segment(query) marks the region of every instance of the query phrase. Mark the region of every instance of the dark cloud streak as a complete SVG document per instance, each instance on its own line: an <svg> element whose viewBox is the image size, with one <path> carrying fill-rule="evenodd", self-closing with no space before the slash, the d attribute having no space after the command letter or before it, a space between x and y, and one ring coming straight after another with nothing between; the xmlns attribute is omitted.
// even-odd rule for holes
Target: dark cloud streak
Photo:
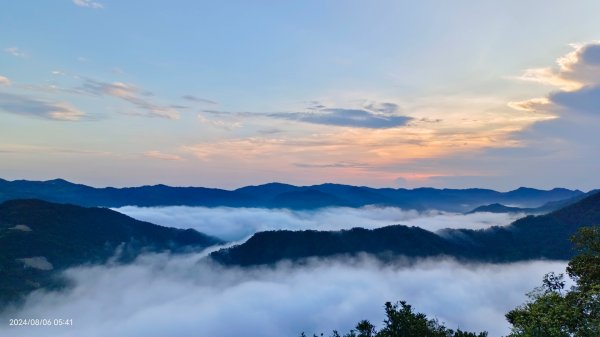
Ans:
<svg viewBox="0 0 600 337"><path fill-rule="evenodd" d="M219 103L218 102L211 100L203 98L198 97L193 95L183 95L182 98L189 101L197 103L211 104L215 105Z"/></svg>
<svg viewBox="0 0 600 337"><path fill-rule="evenodd" d="M327 108L320 108L310 107L309 111L303 112L233 112L214 110L203 110L204 113L220 116L234 116L240 118L249 118L258 117L269 118L300 122L313 124L360 128L377 129L386 129L399 127L407 125L413 118L390 113L385 113L363 109ZM381 109L388 111L392 110L392 105L390 105Z"/></svg>
<svg viewBox="0 0 600 337"><path fill-rule="evenodd" d="M328 108L326 109L321 109L315 112L270 113L264 115L269 117L316 124L351 127L379 129L393 128L406 125L411 119L410 117L375 113L367 110L357 109Z"/></svg>
<svg viewBox="0 0 600 337"><path fill-rule="evenodd" d="M86 116L85 113L81 112L65 103L59 102L50 102L21 95L2 93L0 93L0 111L13 114L49 120L62 121L73 121L80 120Z"/></svg>

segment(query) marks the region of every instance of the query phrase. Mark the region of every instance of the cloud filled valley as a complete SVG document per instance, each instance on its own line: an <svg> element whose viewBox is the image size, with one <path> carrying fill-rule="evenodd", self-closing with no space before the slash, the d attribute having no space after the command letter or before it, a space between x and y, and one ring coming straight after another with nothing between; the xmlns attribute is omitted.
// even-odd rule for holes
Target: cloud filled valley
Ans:
<svg viewBox="0 0 600 337"><path fill-rule="evenodd" d="M499 265L485 264L461 264L451 260L424 260L409 266L401 261L394 265L383 265L366 257L352 260L315 260L297 268L285 263L269 268L226 268L204 261L205 252L188 255L147 254L128 265L111 265L87 266L69 269L64 273L73 286L62 292L36 292L30 295L22 308L5 310L1 318L53 318L73 319L74 325L70 327L0 327L0 334L18 337L42 334L56 336L274 336L297 336L303 331L330 334L331 330L348 331L361 319L369 319L378 326L384 318L383 305L385 301L407 300L418 311L439 319L450 327L471 330L488 330L491 337L499 337L509 331L503 314L524 301L526 293L539 284L543 275L549 271L561 272L566 264L562 262L539 261Z"/></svg>
<svg viewBox="0 0 600 337"><path fill-rule="evenodd" d="M384 318L384 302L405 300L418 311L438 320L449 328L471 331L490 331L490 337L507 336L510 326L503 315L525 301L527 292L540 285L546 272L564 272L566 261L534 260L504 264L463 262L444 257L406 260L403 256L381 261L369 256L314 258L296 264L286 261L265 267L224 266L207 258L208 254L224 246L212 246L204 251L184 254L144 253L132 262L118 265L112 257L107 264L73 266L62 272L69 286L60 291L36 290L27 296L22 306L9 307L0 313L0 320L23 318L72 319L74 326L0 326L0 335L29 336L42 334L50 336L201 336L299 336L300 332L329 334L333 329L344 333L364 318L380 327ZM130 206L115 209L132 217L165 226L194 229L230 241L226 246L239 242L260 231L282 229L301 230L305 229L336 230L357 227L376 228L398 223L436 231L446 228L483 228L508 225L523 214L472 213L464 214L435 211L419 212L390 207L370 207L354 208L336 207L308 210L214 207L163 207L147 208ZM71 216L80 219L82 213L94 217L101 214L124 223L149 226L107 209L40 203L40 215L55 214L53 218L46 218L41 223L62 223ZM589 207L593 212L598 197L592 196L576 204L583 217ZM572 205L559 212L570 220ZM39 223L27 222L36 234ZM69 228L77 228L82 223L74 222ZM15 207L5 210L9 215Z"/></svg>
<svg viewBox="0 0 600 337"><path fill-rule="evenodd" d="M60 272L69 285L59 292L41 288L29 294L22 305L9 307L0 312L0 321L13 318L72 319L74 326L0 326L0 335L27 336L42 334L50 336L165 336L298 336L302 332L328 335L333 330L347 332L363 319L367 319L380 327L384 318L384 302L405 300L417 310L451 328L472 331L489 331L491 337L507 336L510 326L503 315L526 300L526 293L539 286L545 273L565 271L566 261L538 260L502 264L461 262L448 257L378 260L371 256L359 254L353 257L310 258L296 264L284 260L274 265L258 267L225 266L206 258L211 252L245 240L256 232L281 229L298 230L310 229L337 230L356 227L375 228L396 224L415 226L435 232L445 228L483 228L507 225L524 214L488 213L459 214L432 210L421 212L391 207L368 206L360 208L334 207L309 210L215 207L137 207L130 206L113 209L131 217L165 226L193 229L230 241L223 246L213 246L203 251L183 254L144 253L132 262L120 265L118 258L111 258L108 263L96 265L85 264ZM129 221L136 221L107 209L91 208L84 212L108 212ZM72 212L74 206L44 205L50 209ZM60 216L57 221L63 223L65 218Z"/></svg>
<svg viewBox="0 0 600 337"><path fill-rule="evenodd" d="M374 207L368 206L359 208L333 207L314 210L299 211L286 209L241 208L217 207L213 208L177 206L171 207L142 207L128 206L114 209L139 220L147 221L164 226L183 228L192 228L209 235L215 236L224 240L233 241L241 240L259 231L284 229L295 230L315 229L320 230L332 230L349 229L354 227L375 228L396 224L420 227L427 230L436 231L445 228L467 228L474 229L485 228L495 225L507 225L524 214L490 213L482 213L464 214L435 211L419 212L412 210L404 210L394 207Z"/></svg>

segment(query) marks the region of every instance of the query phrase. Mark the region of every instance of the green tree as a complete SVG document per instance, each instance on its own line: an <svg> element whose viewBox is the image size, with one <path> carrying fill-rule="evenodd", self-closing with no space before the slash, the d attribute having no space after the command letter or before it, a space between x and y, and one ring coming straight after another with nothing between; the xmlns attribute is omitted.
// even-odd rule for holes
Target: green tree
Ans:
<svg viewBox="0 0 600 337"><path fill-rule="evenodd" d="M572 239L579 253L568 263L567 274L575 281L575 285L566 291L563 275L548 274L544 277L543 285L528 294L529 301L523 305L509 312L506 316L512 327L511 337L600 337L600 227L596 226L581 229Z"/></svg>
<svg viewBox="0 0 600 337"><path fill-rule="evenodd" d="M428 319L425 314L414 312L412 306L403 301L393 304L389 302L385 303L386 318L380 331L376 330L375 326L366 320L361 321L356 325L355 329L343 335L345 337L487 337L487 332L475 333L449 329L434 319ZM333 331L331 337L342 337L337 331ZM300 337L306 336L303 332Z"/></svg>

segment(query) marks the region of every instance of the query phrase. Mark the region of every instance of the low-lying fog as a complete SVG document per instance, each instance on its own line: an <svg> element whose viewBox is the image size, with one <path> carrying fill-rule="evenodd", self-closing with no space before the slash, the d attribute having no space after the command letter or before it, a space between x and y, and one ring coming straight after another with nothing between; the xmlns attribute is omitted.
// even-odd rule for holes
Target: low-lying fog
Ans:
<svg viewBox="0 0 600 337"><path fill-rule="evenodd" d="M37 292L29 296L23 307L6 311L0 315L1 320L6 321L10 318L60 318L73 320L74 326L50 327L14 327L0 324L0 335L21 336L201 336L230 337L249 336L271 337L297 336L303 331L310 335L323 332L327 336L335 329L345 333L364 318L379 326L384 318L383 304L387 301L407 300L418 311L438 319L449 327L476 331L488 330L491 337L499 337L508 334L508 325L503 314L526 300L525 294L540 284L544 273L564 271L566 262L538 261L499 265L485 264L463 264L450 260L427 259L411 265L400 262L394 265L384 265L367 257L356 259L315 260L303 266L293 266L284 263L272 268L227 268L205 261L206 252L186 255L147 254L128 265L87 266L69 269L64 274L72 282L72 287L60 292ZM520 215L481 213L466 215L433 211L420 213L391 207L329 208L312 211L276 210L248 208L163 207L155 208L124 207L116 210L136 218L167 226L190 228L228 240L240 240L258 231L274 229L312 229L333 230L356 227L374 228L399 223L416 226L435 231L444 228L482 228L494 225L507 225Z"/></svg>
<svg viewBox="0 0 600 337"><path fill-rule="evenodd" d="M214 208L178 206L168 207L142 207L129 206L113 209L137 219L165 226L184 228L193 228L201 232L229 241L239 240L249 236L259 231L282 229L300 230L305 229L331 230L348 229L355 227L374 228L396 224L401 224L420 227L430 231L434 231L444 228L466 228L475 229L484 228L494 225L506 225L525 215L521 214L510 214L484 213L464 214L435 211L419 212L412 210L404 210L394 207L376 207L370 206L358 208L334 207L315 210L299 211L284 209L241 208L219 207Z"/></svg>
<svg viewBox="0 0 600 337"><path fill-rule="evenodd" d="M501 265L477 264L467 265L448 260L425 260L411 266L402 265L384 266L370 259L315 261L301 267L282 264L274 268L251 269L225 268L199 261L202 254L175 256L160 254L144 256L131 265L109 265L73 268L64 273L74 282L71 290L58 293L35 293L29 297L22 309L4 312L0 318L4 322L11 318L60 318L73 320L74 326L50 327L12 327L0 324L0 335L17 337L44 336L124 336L200 336L231 337L248 336L273 337L298 336L303 330L308 334L324 332L327 337L332 329L346 332L362 319L369 319L379 327L384 317L383 303L387 301L407 300L417 310L446 323L448 327L472 330L488 330L491 337L505 335L509 329L503 314L525 300L525 294L540 283L544 273L564 271L565 263L542 261Z"/></svg>

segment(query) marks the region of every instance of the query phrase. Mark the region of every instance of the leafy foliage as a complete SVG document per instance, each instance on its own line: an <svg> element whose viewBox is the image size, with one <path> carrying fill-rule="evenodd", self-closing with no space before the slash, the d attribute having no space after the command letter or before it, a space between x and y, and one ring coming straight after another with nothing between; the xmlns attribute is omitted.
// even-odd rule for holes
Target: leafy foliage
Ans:
<svg viewBox="0 0 600 337"><path fill-rule="evenodd" d="M459 329L455 331L446 327L435 319L428 319L425 314L414 312L412 306L403 301L393 304L390 302L385 303L386 320L384 320L382 329L377 331L376 327L367 320L363 320L358 323L354 329L341 336L337 331L333 331L331 337L487 337L487 332L476 333L463 331ZM306 336L303 332L300 337ZM316 334L312 336L318 337Z"/></svg>
<svg viewBox="0 0 600 337"><path fill-rule="evenodd" d="M568 263L567 272L576 283L571 289L565 291L565 283L563 275L547 274L543 281L543 285L527 295L530 300L523 305L509 312L506 316L508 320L513 326L510 337L600 337L600 227L583 228L572 238L579 253Z"/></svg>

